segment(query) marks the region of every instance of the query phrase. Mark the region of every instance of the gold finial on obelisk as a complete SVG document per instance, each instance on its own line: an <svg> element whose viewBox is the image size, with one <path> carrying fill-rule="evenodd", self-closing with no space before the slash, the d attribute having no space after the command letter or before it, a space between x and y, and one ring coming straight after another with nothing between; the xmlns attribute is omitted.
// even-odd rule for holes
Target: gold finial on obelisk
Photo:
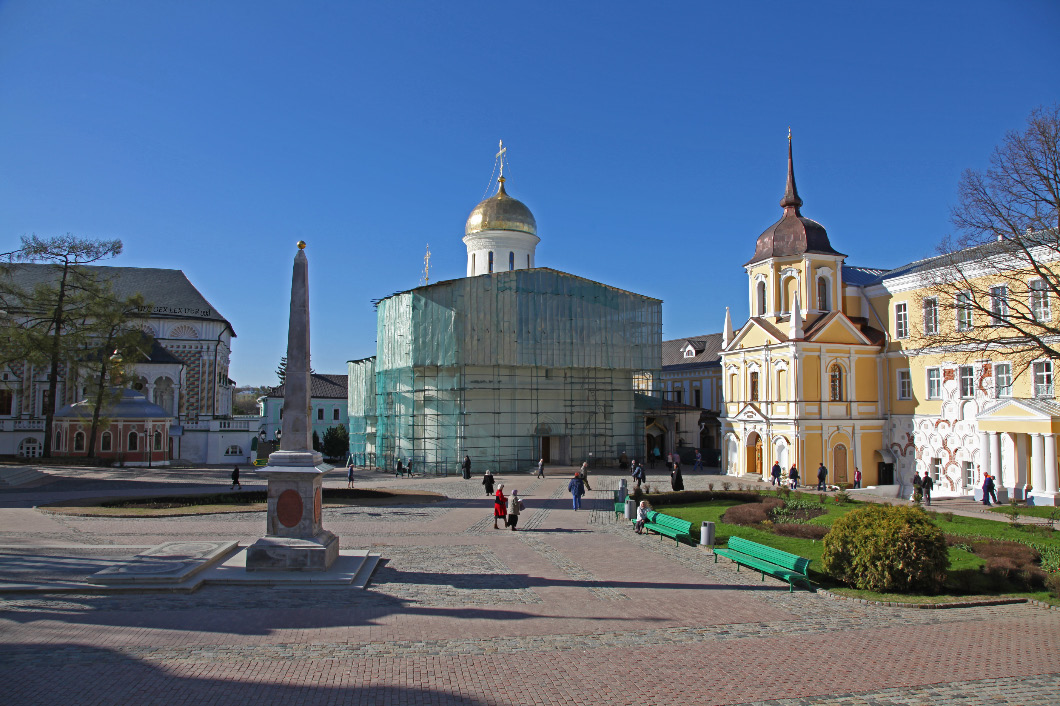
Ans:
<svg viewBox="0 0 1060 706"><path fill-rule="evenodd" d="M424 258L424 262L423 279L425 285L429 284L429 264L431 256L428 243L426 248L426 252Z"/></svg>

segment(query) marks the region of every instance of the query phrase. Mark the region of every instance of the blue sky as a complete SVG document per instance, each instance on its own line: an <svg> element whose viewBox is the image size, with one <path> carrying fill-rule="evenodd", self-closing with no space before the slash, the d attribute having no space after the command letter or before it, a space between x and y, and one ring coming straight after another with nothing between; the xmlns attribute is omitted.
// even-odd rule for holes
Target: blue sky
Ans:
<svg viewBox="0 0 1060 706"><path fill-rule="evenodd" d="M1060 101L1060 4L1054 0L853 3L729 2L195 2L6 0L0 8L0 251L11 250L26 233L123 239L126 253L111 264L180 268L237 330L232 375L241 384L269 384L285 345L291 261L298 238L309 242L314 369L345 373L345 361L375 353L374 299L418 285L425 246L431 244L431 281L465 275L464 222L487 188L499 138L509 147L509 192L533 210L539 226L538 263L664 300L664 339L720 330L727 304L739 324L747 315L745 263L759 234L781 214L788 126L793 130L797 179L805 215L822 223L849 264L889 268L930 254L946 232L961 170L982 167L1007 130L1020 129L1033 106Z"/></svg>

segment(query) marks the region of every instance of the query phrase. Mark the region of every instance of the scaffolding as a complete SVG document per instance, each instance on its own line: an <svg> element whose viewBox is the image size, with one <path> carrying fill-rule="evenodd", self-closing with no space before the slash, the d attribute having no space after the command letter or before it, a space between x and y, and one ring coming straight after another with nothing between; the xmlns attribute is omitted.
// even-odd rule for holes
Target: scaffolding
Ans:
<svg viewBox="0 0 1060 706"><path fill-rule="evenodd" d="M377 357L349 363L351 454L366 464L392 468L398 459L411 462L415 471L444 474L458 472L461 459L469 454L476 470L488 468L497 471L528 470L543 456L551 463L568 464L589 460L593 465L614 465L624 454L631 459L644 453L643 417L635 404L634 381L659 379L661 343L661 301L546 268L498 273L438 283L389 296L377 304Z"/></svg>

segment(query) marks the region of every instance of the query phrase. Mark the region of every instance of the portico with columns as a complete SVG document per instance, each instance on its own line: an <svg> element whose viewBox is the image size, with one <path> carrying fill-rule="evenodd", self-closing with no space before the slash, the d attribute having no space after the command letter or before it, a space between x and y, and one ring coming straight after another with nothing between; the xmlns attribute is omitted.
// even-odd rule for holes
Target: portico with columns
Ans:
<svg viewBox="0 0 1060 706"><path fill-rule="evenodd" d="M982 473L988 470L994 478L999 502L1006 502L1011 498L1033 505L1056 506L1060 500L1056 438L1060 430L1060 405L1050 400L1014 398L1001 401L981 412L977 419L980 443L976 498L981 499Z"/></svg>

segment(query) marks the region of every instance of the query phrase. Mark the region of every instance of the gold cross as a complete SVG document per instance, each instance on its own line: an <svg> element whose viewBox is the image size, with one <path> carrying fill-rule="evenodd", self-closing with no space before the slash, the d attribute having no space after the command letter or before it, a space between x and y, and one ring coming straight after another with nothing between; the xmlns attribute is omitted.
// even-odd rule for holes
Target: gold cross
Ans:
<svg viewBox="0 0 1060 706"><path fill-rule="evenodd" d="M504 178L503 177L504 162L506 154L506 149L503 145L503 140L499 140L499 150L495 157L500 161L500 177Z"/></svg>

